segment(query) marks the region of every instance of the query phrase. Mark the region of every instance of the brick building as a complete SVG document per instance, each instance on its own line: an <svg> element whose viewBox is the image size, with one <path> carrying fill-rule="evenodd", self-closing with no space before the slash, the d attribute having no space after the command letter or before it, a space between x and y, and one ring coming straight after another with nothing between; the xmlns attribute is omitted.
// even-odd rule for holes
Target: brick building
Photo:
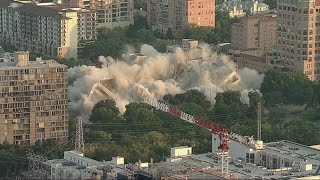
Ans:
<svg viewBox="0 0 320 180"><path fill-rule="evenodd" d="M276 42L276 34L277 32L276 27L277 19L276 15L269 14L267 15L262 15L250 16L242 18L240 23L236 23L232 24L231 35L231 48L230 53L237 54L241 53L255 56L262 57L266 55L266 53L272 49Z"/></svg>
<svg viewBox="0 0 320 180"><path fill-rule="evenodd" d="M152 28L153 30L157 30L165 32L170 28L171 30L182 29L186 28L187 26L192 24L198 26L202 26L215 27L215 0L169 0L171 1L165 0L147 0L147 19L148 23Z"/></svg>

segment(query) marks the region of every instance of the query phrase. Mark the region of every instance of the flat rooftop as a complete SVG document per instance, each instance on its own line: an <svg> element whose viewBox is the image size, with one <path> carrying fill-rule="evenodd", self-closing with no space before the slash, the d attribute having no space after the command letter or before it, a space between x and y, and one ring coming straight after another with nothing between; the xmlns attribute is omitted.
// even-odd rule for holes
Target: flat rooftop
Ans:
<svg viewBox="0 0 320 180"><path fill-rule="evenodd" d="M307 146L284 140L283 141L268 143L264 144L265 148L263 151L274 152L281 156L282 155L294 158L298 161L304 161L312 164L313 166L311 171L292 172L290 168L284 168L281 170L269 169L249 163L245 164L246 163L240 164L243 166L237 166L233 163L229 163L229 171L231 178L234 177L237 179L295 179L300 178L307 179L316 177L320 180L320 174L316 174L320 165L320 150ZM218 163L218 158L210 153L194 155L186 157L173 159L170 161L158 163L154 164L151 169L147 170L148 173L157 172L161 172L163 177L181 177L191 179L225 179L221 176L220 166Z"/></svg>
<svg viewBox="0 0 320 180"><path fill-rule="evenodd" d="M14 62L1 62L0 65L0 70L5 70L22 69L36 69L52 67L62 68L66 68L68 66L59 63L53 60L43 60L39 61L29 61L29 64L27 66L17 67L16 64L18 63Z"/></svg>

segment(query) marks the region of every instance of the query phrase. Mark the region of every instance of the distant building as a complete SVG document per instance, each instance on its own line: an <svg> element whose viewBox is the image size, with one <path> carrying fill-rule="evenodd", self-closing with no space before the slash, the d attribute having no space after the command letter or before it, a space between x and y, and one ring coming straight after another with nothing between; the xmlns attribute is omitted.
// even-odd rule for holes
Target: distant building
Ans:
<svg viewBox="0 0 320 180"><path fill-rule="evenodd" d="M259 15L244 17L242 18L240 23L236 23L232 24L231 35L231 45L229 53L234 54L239 54L241 53L254 56L262 57L266 55L266 53L272 49L276 42L276 31L277 33L276 27L277 19L276 15L270 14L266 15Z"/></svg>
<svg viewBox="0 0 320 180"><path fill-rule="evenodd" d="M217 11L228 12L229 16L232 18L237 17L241 17L259 14L262 14L269 13L269 7L267 4L260 2L256 0L247 0L243 1L239 0L230 0L228 1L224 1L224 3L216 5L216 7Z"/></svg>
<svg viewBox="0 0 320 180"><path fill-rule="evenodd" d="M215 25L215 0L155 0L147 0L147 19L148 23L152 28L154 30L158 30L165 33L168 29L175 30L179 30L183 29L192 24L197 26L201 26L214 27Z"/></svg>
<svg viewBox="0 0 320 180"><path fill-rule="evenodd" d="M98 28L103 27L110 28L112 29L116 27L122 27L127 26L134 23L133 14L134 13L133 0L78 0L62 0L62 4L68 5L70 7L78 7L88 9L92 9L96 11L97 13L97 26Z"/></svg>
<svg viewBox="0 0 320 180"><path fill-rule="evenodd" d="M52 60L43 60L39 58L35 61L29 61L29 52L18 51L12 54L0 62L0 143L7 142L10 144L31 145L38 141L42 141L46 139L66 139L68 136L68 112L67 83L67 74L66 76L67 67ZM1 58L4 53L0 53Z"/></svg>
<svg viewBox="0 0 320 180"><path fill-rule="evenodd" d="M274 68L274 65L268 64L265 57L259 57L250 55L242 54L238 54L231 56L231 60L232 59L234 63L236 63L238 69L241 69L246 67L252 69L253 69L260 73L264 73L268 71L269 70Z"/></svg>
<svg viewBox="0 0 320 180"><path fill-rule="evenodd" d="M190 59L198 59L202 57L202 49L199 45L199 44L198 40L190 39L182 39L181 44L179 44L168 46L166 48L166 53L173 53L178 49L176 48L181 48L184 52L188 54Z"/></svg>
<svg viewBox="0 0 320 180"><path fill-rule="evenodd" d="M32 2L11 2L4 0L0 4L0 13L2 14L0 24L0 42L16 46L20 50L25 50L37 54L54 57L78 59L81 55L83 45L91 42L96 39L96 24L95 26L96 17L95 12L82 9L69 8L53 3L40 3L36 4Z"/></svg>
<svg viewBox="0 0 320 180"><path fill-rule="evenodd" d="M277 41L275 51L271 52L268 58L268 63L281 67L286 67L305 74L309 79L314 81L319 79L320 67L319 63L320 59L320 45L319 41L320 33L320 25L319 21L320 7L320 0L311 0L291 1L277 0L277 13L278 17L277 30Z"/></svg>

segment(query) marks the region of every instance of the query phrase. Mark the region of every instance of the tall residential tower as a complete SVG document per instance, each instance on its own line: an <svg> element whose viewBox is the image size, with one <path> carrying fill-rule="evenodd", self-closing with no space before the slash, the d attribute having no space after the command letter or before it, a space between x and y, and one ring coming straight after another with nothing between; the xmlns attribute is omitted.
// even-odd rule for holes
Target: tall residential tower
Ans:
<svg viewBox="0 0 320 180"><path fill-rule="evenodd" d="M68 110L67 87L67 77L66 75L67 67L52 60L43 60L39 58L35 61L29 61L29 53L20 51L14 53L9 56L1 56L5 53L0 53L0 56L5 58L0 59L0 143L7 142L10 144L17 144L26 145L33 144L37 141L42 141L46 139L66 139L68 136Z"/></svg>
<svg viewBox="0 0 320 180"><path fill-rule="evenodd" d="M105 27L109 28L122 27L127 26L134 23L133 16L133 0L62 0L62 3L71 7L78 7L88 9L92 9L96 11L97 13L97 26L100 27Z"/></svg>
<svg viewBox="0 0 320 180"><path fill-rule="evenodd" d="M290 68L304 73L309 79L314 81L319 79L320 60L320 56L319 52L320 48L320 0L278 0L277 7L277 38L276 49L267 59L268 63L273 64L277 66Z"/></svg>
<svg viewBox="0 0 320 180"><path fill-rule="evenodd" d="M153 30L157 30L165 32L170 28L171 30L182 29L186 28L189 25L203 26L214 27L215 25L215 0L147 0L147 19L148 23L152 28Z"/></svg>
<svg viewBox="0 0 320 180"><path fill-rule="evenodd" d="M53 3L38 3L38 4L31 2L11 2L8 0L1 0L0 5L0 43L10 44L16 47L20 50L51 57L68 58L78 59L81 55L83 45L91 42L96 39L96 15L95 11L78 8L69 8Z"/></svg>

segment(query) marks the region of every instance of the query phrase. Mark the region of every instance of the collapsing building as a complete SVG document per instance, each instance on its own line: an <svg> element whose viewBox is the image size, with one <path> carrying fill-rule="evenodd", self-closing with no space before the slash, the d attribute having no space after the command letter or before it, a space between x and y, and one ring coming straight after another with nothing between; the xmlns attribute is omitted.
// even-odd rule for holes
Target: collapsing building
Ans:
<svg viewBox="0 0 320 180"><path fill-rule="evenodd" d="M100 100L113 99L115 98L115 96L112 91L116 87L115 78L109 78L111 79L106 79L96 82L93 86L89 94L88 98L94 102L96 102Z"/></svg>
<svg viewBox="0 0 320 180"><path fill-rule="evenodd" d="M224 89L229 86L236 85L240 82L240 77L236 71L236 68L233 67L221 58L213 58L205 59L201 58L187 60L185 64L175 69L172 75L171 79L174 79L179 85L183 89L194 88L199 87L198 76L208 76L214 82L210 82L220 89ZM97 82L93 85L92 89L88 97L91 101L96 102L100 100L113 99L117 98L115 90L119 88L117 88L116 77L107 79L101 80ZM129 60L128 64L139 64L143 62L147 57L140 54L135 53L130 55L128 59Z"/></svg>

